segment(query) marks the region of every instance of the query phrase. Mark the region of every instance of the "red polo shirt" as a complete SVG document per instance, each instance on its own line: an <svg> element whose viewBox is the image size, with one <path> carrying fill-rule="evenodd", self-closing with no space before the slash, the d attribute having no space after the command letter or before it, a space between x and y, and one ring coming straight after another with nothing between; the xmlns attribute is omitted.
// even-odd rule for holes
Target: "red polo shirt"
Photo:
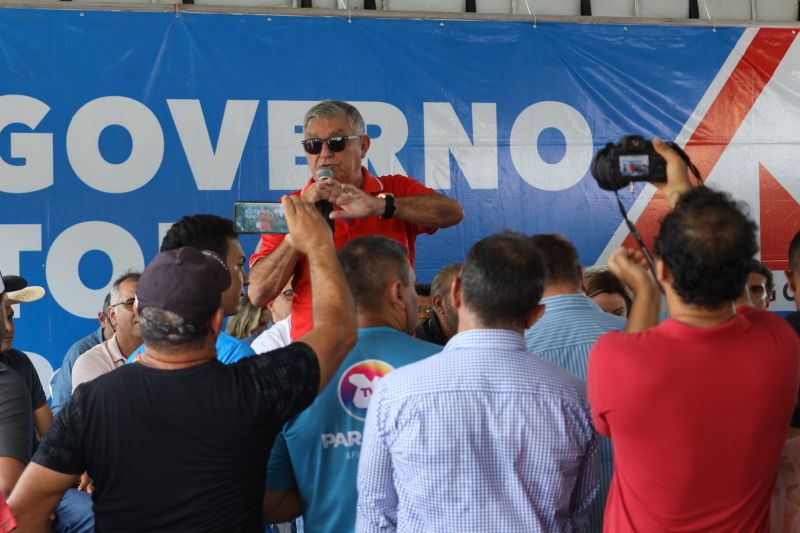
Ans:
<svg viewBox="0 0 800 533"><path fill-rule="evenodd" d="M696 328L672 319L641 333L612 332L600 337L591 352L588 364L588 396L597 432L611 437L614 450L614 473L604 515L604 532L769 532L770 499L791 416L797 398L800 351L797 335L780 316L751 308L739 308L735 317L718 327Z"/></svg>
<svg viewBox="0 0 800 533"><path fill-rule="evenodd" d="M392 238L409 249L409 260L413 268L414 262L414 247L416 236L421 233L433 233L437 229L424 227L394 218L385 220L375 216L359 219L335 219L334 243L337 250L350 241L359 237L371 235L378 235ZM309 269L307 260L301 255L296 266L292 283L294 297L292 306L291 337L297 339L312 329L312 299ZM436 193L431 189L426 187L416 180L402 175L393 175L377 177L371 175L366 168L362 167L363 184L361 188L365 192L374 196L383 192L392 194L396 197L415 196ZM258 249L250 259L250 267L277 248L285 236L277 234L263 234ZM295 191L292 195L299 195L314 183L313 177L302 190Z"/></svg>

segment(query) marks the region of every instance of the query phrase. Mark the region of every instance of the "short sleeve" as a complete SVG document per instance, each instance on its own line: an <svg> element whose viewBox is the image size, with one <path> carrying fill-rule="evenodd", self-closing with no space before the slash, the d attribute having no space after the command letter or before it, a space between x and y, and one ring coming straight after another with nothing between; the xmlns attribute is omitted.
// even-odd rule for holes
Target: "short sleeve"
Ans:
<svg viewBox="0 0 800 533"><path fill-rule="evenodd" d="M34 411L47 404L47 397L45 393L40 379L38 373L29 358L26 356L30 364L32 372L31 386L32 404Z"/></svg>
<svg viewBox="0 0 800 533"><path fill-rule="evenodd" d="M31 409L35 410L41 407L47 403L47 399L37 372L35 367L27 354L17 350L13 350L13 355L18 361L18 366L26 381L30 392L31 404Z"/></svg>
<svg viewBox="0 0 800 533"><path fill-rule="evenodd" d="M391 188L394 195L400 197L424 195L427 194L434 194L436 191L424 185L416 179L400 175L394 175L392 178L392 183Z"/></svg>
<svg viewBox="0 0 800 533"><path fill-rule="evenodd" d="M270 455L267 474L266 489L273 491L281 491L290 489L297 486L291 459L285 437L284 430L275 439Z"/></svg>
<svg viewBox="0 0 800 533"><path fill-rule="evenodd" d="M256 252L251 256L248 267L253 268L254 264L259 260L273 252L281 243L285 239L285 234L263 234L260 240Z"/></svg>
<svg viewBox="0 0 800 533"><path fill-rule="evenodd" d="M320 382L320 370L316 354L308 344L296 342L286 347L263 354L249 357L233 365L238 371L245 372L257 384L257 390L265 405L271 422L283 426L288 420L311 404L317 395Z"/></svg>
<svg viewBox="0 0 800 533"><path fill-rule="evenodd" d="M398 175L393 175L389 177L391 181L386 183L388 190L397 197L405 197L418 196L432 194L440 194L434 190L424 185L417 180L406 176ZM431 234L437 231L437 228L433 227L420 226L415 224L413 226L415 234ZM381 179L386 180L387 176Z"/></svg>
<svg viewBox="0 0 800 533"><path fill-rule="evenodd" d="M86 463L83 456L82 444L80 432L84 425L83 415L84 411L86 386L79 386L74 392L71 401L66 404L55 418L53 423L45 438L41 441L32 461L45 467L63 474L78 475L86 471Z"/></svg>
<svg viewBox="0 0 800 533"><path fill-rule="evenodd" d="M0 456L12 457L24 463L29 461L32 448L32 437L33 433L30 400L30 394L24 382L14 371L4 365L4 368L0 369Z"/></svg>

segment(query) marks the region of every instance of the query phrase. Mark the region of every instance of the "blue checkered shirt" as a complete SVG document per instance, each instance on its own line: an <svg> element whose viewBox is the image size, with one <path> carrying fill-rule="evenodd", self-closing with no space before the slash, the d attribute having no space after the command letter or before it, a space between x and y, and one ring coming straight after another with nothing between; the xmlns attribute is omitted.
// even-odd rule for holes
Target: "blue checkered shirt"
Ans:
<svg viewBox="0 0 800 533"><path fill-rule="evenodd" d="M586 382L589 352L599 336L609 331L625 329L626 319L605 312L588 297L582 294L568 294L544 298L541 302L546 305L544 316L525 333L528 350L540 357L578 376L582 381ZM602 531L604 509L613 473L613 455L611 441L608 437L599 436L600 453L602 457L600 475L600 489L597 497L590 510L590 532L597 533Z"/></svg>
<svg viewBox="0 0 800 533"><path fill-rule="evenodd" d="M382 380L371 399L366 421L358 474L357 531L441 532L446 531L583 531L587 521L586 512L597 491L599 456L584 386L576 377L528 353L522 335L508 330L470 330L454 336L441 353L394 371Z"/></svg>

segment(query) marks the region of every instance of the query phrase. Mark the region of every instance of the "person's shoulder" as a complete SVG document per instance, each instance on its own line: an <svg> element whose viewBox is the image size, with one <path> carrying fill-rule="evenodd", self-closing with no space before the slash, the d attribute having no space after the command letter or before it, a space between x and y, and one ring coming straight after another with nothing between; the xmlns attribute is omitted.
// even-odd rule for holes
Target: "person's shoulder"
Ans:
<svg viewBox="0 0 800 533"><path fill-rule="evenodd" d="M252 347L241 340L221 331L217 339L216 343L217 353L217 358L222 362L226 364L230 364L256 354Z"/></svg>
<svg viewBox="0 0 800 533"><path fill-rule="evenodd" d="M86 365L91 361L95 360L99 357L103 357L104 353L104 344L109 341L105 341L88 349L79 355L76 359L74 365L79 366Z"/></svg>
<svg viewBox="0 0 800 533"><path fill-rule="evenodd" d="M373 177L381 182L385 192L401 193L410 189L408 188L421 188L428 189L418 180L408 176L397 174L390 174L377 177L373 176Z"/></svg>
<svg viewBox="0 0 800 533"><path fill-rule="evenodd" d="M385 328L380 328L361 330L359 336L356 348L367 344L380 346L389 351L417 352L420 354L428 355L442 351L442 346L423 340L413 337L407 333L399 331L387 327Z"/></svg>
<svg viewBox="0 0 800 533"><path fill-rule="evenodd" d="M102 329L98 329L73 343L68 350L65 359L71 357L75 359L89 349L103 342Z"/></svg>
<svg viewBox="0 0 800 533"><path fill-rule="evenodd" d="M782 337L787 337L797 339L797 334L789 321L783 317L773 312L752 308L741 308L736 312L739 313L751 323Z"/></svg>

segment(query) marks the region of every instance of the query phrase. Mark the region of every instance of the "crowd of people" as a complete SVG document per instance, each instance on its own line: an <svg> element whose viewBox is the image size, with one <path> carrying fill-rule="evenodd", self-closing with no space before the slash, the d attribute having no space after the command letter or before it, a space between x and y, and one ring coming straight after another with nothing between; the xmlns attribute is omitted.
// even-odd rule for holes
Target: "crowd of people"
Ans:
<svg viewBox="0 0 800 533"><path fill-rule="evenodd" d="M435 275L430 286L418 286L414 269L415 237L459 223L464 215L458 203L405 176L372 176L362 164L370 145L359 110L345 102L325 101L310 108L304 120L304 144L312 177L303 189L282 198L289 233L264 235L248 265L232 221L209 214L187 215L168 229L158 254L142 272L129 271L114 281L98 315L98 329L73 344L53 378L50 407L26 355L13 348L13 278L3 277L0 361L0 531L262 531L266 528L307 532L574 531L790 531L800 509L786 488L800 484L781 464L795 444L800 380L800 310L786 319L766 310L775 297L773 273L757 260L756 225L728 194L690 183L684 161L668 146L654 139L654 147L667 163L668 182L657 185L672 207L654 240L655 268L649 269L640 250L621 248L610 256L607 269L585 273L575 246L560 234L523 235L509 230L485 237ZM795 292L800 268L800 232L788 245L788 285ZM314 180L321 168L333 177Z"/></svg>

